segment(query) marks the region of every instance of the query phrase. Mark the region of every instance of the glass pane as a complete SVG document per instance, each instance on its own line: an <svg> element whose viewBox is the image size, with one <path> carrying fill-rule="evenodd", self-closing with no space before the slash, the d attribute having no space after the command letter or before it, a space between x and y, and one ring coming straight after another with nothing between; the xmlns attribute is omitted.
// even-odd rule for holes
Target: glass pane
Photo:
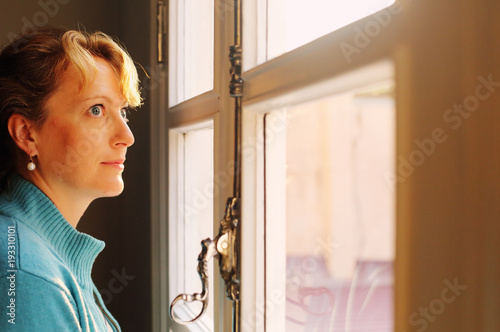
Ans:
<svg viewBox="0 0 500 332"><path fill-rule="evenodd" d="M214 0L169 0L169 105L173 106L200 94L213 89L213 64L214 42Z"/></svg>
<svg viewBox="0 0 500 332"><path fill-rule="evenodd" d="M197 272L198 259L201 249L201 240L213 237L213 135L213 128L190 131L183 135L183 150L178 154L184 157L184 164L183 179L178 182L183 183L183 197L180 201L183 219L177 222L181 223L180 232L181 238L172 240L177 242L177 248L170 248L181 255L178 260L178 268L183 269L180 275L175 271L171 271L171 275L178 275L179 292L189 294L200 293L202 288L201 282ZM176 310L176 315L184 320L192 320L201 310L201 302L184 305L182 311ZM202 325L209 330L213 331L214 310L213 301L209 301L209 306L206 313L198 323ZM209 294L213 294L213 278L209 278ZM209 264L208 276L213 276L213 264Z"/></svg>
<svg viewBox="0 0 500 332"><path fill-rule="evenodd" d="M395 155L395 117L392 81L354 90L291 108L287 110L286 154L286 331L347 331L390 332L393 326L393 272L395 225L395 197L393 183L386 181L386 174L393 173Z"/></svg>
<svg viewBox="0 0 500 332"><path fill-rule="evenodd" d="M383 9L393 4L395 0L351 0L347 1L331 0L311 0L306 2L299 0L268 0L268 7L267 56L268 60L307 43L315 39ZM397 11L386 9L384 14L374 19L370 27L360 27L380 31L386 25ZM374 33L370 30L366 33L370 35Z"/></svg>

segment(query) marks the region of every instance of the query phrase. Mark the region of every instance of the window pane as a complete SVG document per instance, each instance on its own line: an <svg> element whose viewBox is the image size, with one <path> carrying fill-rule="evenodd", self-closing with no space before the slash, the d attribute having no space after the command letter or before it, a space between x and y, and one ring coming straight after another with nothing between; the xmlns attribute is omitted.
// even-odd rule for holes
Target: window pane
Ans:
<svg viewBox="0 0 500 332"><path fill-rule="evenodd" d="M170 282L179 286L174 291L173 298L179 293L201 293L202 285L197 271L198 257L201 251L201 240L208 238L213 238L213 128L207 128L190 131L183 134L179 134L180 138L179 150L177 154L181 160L180 164L183 169L178 173L181 178L176 181L180 184L178 202L178 220L173 220L169 222L177 222L177 233L170 238L171 245L170 249L175 255L174 261L178 264L169 273L171 277L178 279ZM181 302L176 306L175 315L183 320L192 320L201 310L201 302L196 302L189 304ZM209 305L206 313L201 320L191 326L198 331L201 326L203 331L213 330L214 311L213 306L213 297L210 295ZM210 261L208 268L209 282L209 294L213 293L213 261Z"/></svg>
<svg viewBox="0 0 500 332"><path fill-rule="evenodd" d="M393 321L393 272L395 225L395 198L393 184L386 179L388 173L393 174L395 144L394 140L395 122L392 82L386 82L343 93L288 109L287 114L286 147L286 331L352 331L385 332L392 331Z"/></svg>
<svg viewBox="0 0 500 332"><path fill-rule="evenodd" d="M213 86L214 18L214 0L169 0L169 105L173 106L200 94L212 90Z"/></svg>
<svg viewBox="0 0 500 332"><path fill-rule="evenodd" d="M351 0L347 1L331 0L311 0L306 2L298 0L268 0L268 5L267 60L268 60L307 43L315 39L349 24L378 11L394 3L394 0ZM388 15L393 15L389 11ZM375 24L381 24L376 21Z"/></svg>

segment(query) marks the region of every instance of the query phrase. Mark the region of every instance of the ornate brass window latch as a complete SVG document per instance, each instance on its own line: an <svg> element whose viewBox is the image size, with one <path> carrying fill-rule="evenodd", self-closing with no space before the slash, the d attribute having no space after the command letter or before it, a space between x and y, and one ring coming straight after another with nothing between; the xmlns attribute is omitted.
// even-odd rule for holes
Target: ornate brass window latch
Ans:
<svg viewBox="0 0 500 332"><path fill-rule="evenodd" d="M208 263L212 257L218 258L221 275L225 282L226 288L226 294L229 299L235 301L239 301L240 281L240 272L238 266L239 243L237 234L240 212L240 202L239 198L229 198L226 207L225 215L221 222L220 230L218 236L213 240L207 238L201 242L202 249L198 257L198 265L197 270L202 283L202 289L201 293L187 294L179 294L173 301L170 306L170 315L175 322L185 325L193 322L200 318L205 312L208 306L208 278L207 271ZM188 321L184 321L175 316L173 309L181 301L189 303L198 301L202 303L202 308L200 313L194 318Z"/></svg>

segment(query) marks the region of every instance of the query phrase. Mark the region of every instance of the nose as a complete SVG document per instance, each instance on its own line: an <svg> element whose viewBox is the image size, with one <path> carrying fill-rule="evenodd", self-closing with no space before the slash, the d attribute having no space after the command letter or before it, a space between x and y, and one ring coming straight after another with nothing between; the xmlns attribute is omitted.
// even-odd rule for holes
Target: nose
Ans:
<svg viewBox="0 0 500 332"><path fill-rule="evenodd" d="M120 146L129 147L133 145L135 141L134 136L127 123L125 119L119 117L116 121L115 128L115 132L112 139L112 146Z"/></svg>

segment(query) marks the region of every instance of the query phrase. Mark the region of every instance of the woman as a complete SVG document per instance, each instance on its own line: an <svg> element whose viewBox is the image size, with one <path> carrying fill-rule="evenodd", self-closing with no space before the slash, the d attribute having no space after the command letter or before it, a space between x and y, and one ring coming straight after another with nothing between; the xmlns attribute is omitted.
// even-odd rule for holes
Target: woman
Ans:
<svg viewBox="0 0 500 332"><path fill-rule="evenodd" d="M105 247L103 242L76 230L77 223L93 199L119 195L123 189L122 175L127 148L135 142L127 123L127 110L141 105L137 72L129 55L115 42L103 33L90 34L51 28L27 33L6 47L0 55L0 292L0 331L120 331L119 325L105 307L101 297L91 279L91 269L96 256Z"/></svg>

